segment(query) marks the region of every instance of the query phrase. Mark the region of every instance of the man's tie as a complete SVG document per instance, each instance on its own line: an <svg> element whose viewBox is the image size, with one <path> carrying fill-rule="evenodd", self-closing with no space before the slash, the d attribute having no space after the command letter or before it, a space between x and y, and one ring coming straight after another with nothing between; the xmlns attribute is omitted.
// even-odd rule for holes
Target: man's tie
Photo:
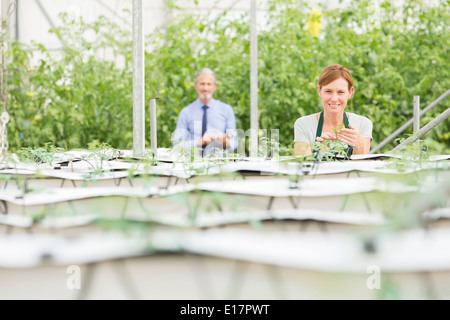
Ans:
<svg viewBox="0 0 450 320"><path fill-rule="evenodd" d="M202 138L205 133L207 129L207 110L208 106L206 105L205 105L201 108L203 108L202 128ZM203 147L202 152L202 156L204 156L204 152L205 150Z"/></svg>
<svg viewBox="0 0 450 320"><path fill-rule="evenodd" d="M202 138L205 133L207 129L207 110L208 106L206 105L205 105L201 108L203 108L203 112L202 125Z"/></svg>

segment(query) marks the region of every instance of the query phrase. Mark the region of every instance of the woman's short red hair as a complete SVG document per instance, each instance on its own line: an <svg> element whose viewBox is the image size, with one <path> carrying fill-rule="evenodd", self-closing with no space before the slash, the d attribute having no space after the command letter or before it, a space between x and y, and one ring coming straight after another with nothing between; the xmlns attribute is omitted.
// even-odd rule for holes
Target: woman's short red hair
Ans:
<svg viewBox="0 0 450 320"><path fill-rule="evenodd" d="M334 65L327 66L322 72L319 78L319 79L318 83L320 88L321 88L326 85L327 85L337 79L341 78L345 79L348 83L348 89L350 90L353 86L353 80L351 74L349 70L343 66L338 64L332 64Z"/></svg>

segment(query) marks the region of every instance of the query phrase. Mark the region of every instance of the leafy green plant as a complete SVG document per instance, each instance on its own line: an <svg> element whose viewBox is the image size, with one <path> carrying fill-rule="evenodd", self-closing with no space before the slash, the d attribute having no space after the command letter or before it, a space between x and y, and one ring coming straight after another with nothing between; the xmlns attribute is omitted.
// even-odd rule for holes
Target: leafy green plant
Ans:
<svg viewBox="0 0 450 320"><path fill-rule="evenodd" d="M53 161L56 157L56 153L64 152L64 149L56 147L49 143L45 143L43 147L31 148L23 148L18 151L17 155L20 161L26 162L30 162L40 164L45 163L52 167Z"/></svg>
<svg viewBox="0 0 450 320"><path fill-rule="evenodd" d="M347 153L346 149L348 146L339 140L334 140L326 139L321 142L316 144L313 151L313 156L318 162L325 160L329 161L332 160L342 160L347 157Z"/></svg>
<svg viewBox="0 0 450 320"><path fill-rule="evenodd" d="M428 145L428 141L419 139L415 142L411 144L402 147L394 154L399 157L390 159L386 167L395 169L401 172L410 169L420 169L424 163L429 162L430 155ZM402 138L398 139L399 143L400 143L406 139Z"/></svg>
<svg viewBox="0 0 450 320"><path fill-rule="evenodd" d="M121 151L113 148L107 143L103 142L100 142L97 140L92 141L94 142L88 143L88 148L91 154L87 157L90 158L94 158L99 159L105 161L111 160L119 158L122 154Z"/></svg>
<svg viewBox="0 0 450 320"><path fill-rule="evenodd" d="M332 129L336 135L337 137L337 131L343 129L344 127L344 125L343 124L339 124L334 128L332 128Z"/></svg>

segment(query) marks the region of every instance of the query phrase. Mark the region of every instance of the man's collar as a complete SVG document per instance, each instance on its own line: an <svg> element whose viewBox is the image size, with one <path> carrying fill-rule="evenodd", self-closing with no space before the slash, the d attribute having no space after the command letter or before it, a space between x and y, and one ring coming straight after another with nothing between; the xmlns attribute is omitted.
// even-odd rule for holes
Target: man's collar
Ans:
<svg viewBox="0 0 450 320"><path fill-rule="evenodd" d="M206 104L204 103L198 98L197 100L200 105L201 108L203 105L207 105L211 107L211 105L213 105L214 104L216 100L213 98L210 99Z"/></svg>

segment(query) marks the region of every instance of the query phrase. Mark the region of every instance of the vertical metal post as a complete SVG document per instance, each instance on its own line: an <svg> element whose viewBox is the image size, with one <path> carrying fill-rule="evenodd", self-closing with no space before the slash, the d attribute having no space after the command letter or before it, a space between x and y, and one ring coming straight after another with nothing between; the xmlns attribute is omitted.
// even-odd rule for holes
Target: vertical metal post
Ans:
<svg viewBox="0 0 450 320"><path fill-rule="evenodd" d="M8 37L8 30L7 32L9 18L15 9L15 2L8 3L8 1L2 0L1 17L1 28L0 45L1 57L0 80L0 93L1 99L0 122L0 163L2 163L4 157L7 153L9 146L7 135L7 125L10 119L10 117L6 109L7 97L8 97L7 74L6 57L5 59L6 49L6 44Z"/></svg>
<svg viewBox="0 0 450 320"><path fill-rule="evenodd" d="M156 99L158 98L151 98L150 101L150 120L151 140L151 148L154 156L156 157L157 155L157 126L156 105Z"/></svg>
<svg viewBox="0 0 450 320"><path fill-rule="evenodd" d="M414 96L413 101L413 133L414 135L418 134L418 133L420 129L420 96ZM419 142L419 140L415 141L418 142Z"/></svg>
<svg viewBox="0 0 450 320"><path fill-rule="evenodd" d="M19 42L20 38L19 40L20 35L19 30L19 0L16 0L16 4L15 21L15 41L18 42Z"/></svg>
<svg viewBox="0 0 450 320"><path fill-rule="evenodd" d="M271 157L277 160L279 159L279 129L271 129Z"/></svg>
<svg viewBox="0 0 450 320"><path fill-rule="evenodd" d="M258 123L258 59L257 26L257 7L256 0L251 0L251 26L250 49L250 103L251 107L250 120L250 138L249 149L250 157L257 157L258 141L258 132L259 128Z"/></svg>
<svg viewBox="0 0 450 320"><path fill-rule="evenodd" d="M133 0L132 14L133 20L132 26L133 32L132 31L133 45L133 156L142 156L145 148L145 113L144 102L145 92L144 51L143 30L142 26L143 22L142 15L142 0Z"/></svg>

